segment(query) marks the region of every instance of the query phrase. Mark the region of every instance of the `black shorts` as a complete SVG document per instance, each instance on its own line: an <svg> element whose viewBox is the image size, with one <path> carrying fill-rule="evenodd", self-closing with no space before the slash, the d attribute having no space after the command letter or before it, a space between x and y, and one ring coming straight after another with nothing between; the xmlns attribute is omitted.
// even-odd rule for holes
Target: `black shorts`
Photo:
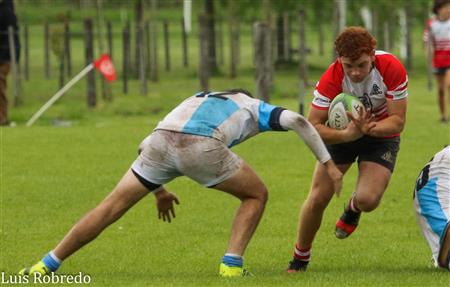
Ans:
<svg viewBox="0 0 450 287"><path fill-rule="evenodd" d="M392 172L394 170L396 159L400 144L400 137L386 138L377 138L366 136L363 137L355 141L341 144L327 145L327 148L330 153L333 160L336 164L350 164L356 161L356 157L358 160L358 164L363 161L375 162L387 168Z"/></svg>
<svg viewBox="0 0 450 287"><path fill-rule="evenodd" d="M450 66L445 66L447 67L434 67L433 69L433 73L437 75L445 75L448 69L450 69Z"/></svg>

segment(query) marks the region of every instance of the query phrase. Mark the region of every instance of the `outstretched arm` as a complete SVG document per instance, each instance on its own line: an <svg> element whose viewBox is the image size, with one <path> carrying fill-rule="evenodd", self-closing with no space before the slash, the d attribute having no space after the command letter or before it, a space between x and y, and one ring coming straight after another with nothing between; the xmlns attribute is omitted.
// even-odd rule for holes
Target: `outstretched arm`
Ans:
<svg viewBox="0 0 450 287"><path fill-rule="evenodd" d="M309 121L299 114L285 109L280 116L280 125L285 129L295 131L301 138L315 155L319 162L325 165L327 169L327 171L333 182L335 194L339 196L342 186L342 172L336 167L319 134Z"/></svg>
<svg viewBox="0 0 450 287"><path fill-rule="evenodd" d="M280 124L283 128L288 130L292 130L297 133L306 144L320 162L324 163L331 159L331 157L326 148L324 143L316 130L308 120L299 114L288 110L284 110L280 116Z"/></svg>

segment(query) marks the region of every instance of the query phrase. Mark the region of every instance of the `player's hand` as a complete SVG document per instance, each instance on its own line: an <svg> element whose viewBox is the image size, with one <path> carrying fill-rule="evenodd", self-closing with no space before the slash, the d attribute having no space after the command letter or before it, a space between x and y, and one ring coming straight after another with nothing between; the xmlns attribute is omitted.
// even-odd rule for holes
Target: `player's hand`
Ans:
<svg viewBox="0 0 450 287"><path fill-rule="evenodd" d="M350 118L352 123L360 130L362 134L368 135L371 129L375 127L376 126L375 117L370 111L371 110L367 109L361 108L363 109L359 109L358 114L359 115L355 116L350 112L347 112L347 116Z"/></svg>
<svg viewBox="0 0 450 287"><path fill-rule="evenodd" d="M339 197L341 192L342 186L342 182L343 176L342 172L338 169L333 160L330 159L330 160L325 163L325 165L327 172L333 183L334 191L337 197Z"/></svg>
<svg viewBox="0 0 450 287"><path fill-rule="evenodd" d="M168 222L169 224L171 221L171 219L176 217L173 202L175 202L178 206L179 202L179 201L175 194L165 191L167 190L164 190L160 191L155 194L158 213L158 218Z"/></svg>
<svg viewBox="0 0 450 287"><path fill-rule="evenodd" d="M364 135L359 128L355 125L353 121L351 121L347 126L345 130L344 129L345 133L346 136L344 142L349 142L354 141L360 138Z"/></svg>

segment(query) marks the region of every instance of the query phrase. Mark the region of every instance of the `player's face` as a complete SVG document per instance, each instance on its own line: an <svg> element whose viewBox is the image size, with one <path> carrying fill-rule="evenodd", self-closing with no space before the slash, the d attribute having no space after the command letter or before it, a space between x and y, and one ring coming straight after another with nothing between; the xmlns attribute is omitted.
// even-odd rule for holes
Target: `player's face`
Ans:
<svg viewBox="0 0 450 287"><path fill-rule="evenodd" d="M352 82L358 83L363 81L371 71L372 65L375 59L374 55L363 54L359 59L353 60L347 57L341 57L339 58L344 70L344 73L350 78Z"/></svg>
<svg viewBox="0 0 450 287"><path fill-rule="evenodd" d="M450 4L446 4L439 8L438 11L438 18L441 20L445 20L450 19Z"/></svg>

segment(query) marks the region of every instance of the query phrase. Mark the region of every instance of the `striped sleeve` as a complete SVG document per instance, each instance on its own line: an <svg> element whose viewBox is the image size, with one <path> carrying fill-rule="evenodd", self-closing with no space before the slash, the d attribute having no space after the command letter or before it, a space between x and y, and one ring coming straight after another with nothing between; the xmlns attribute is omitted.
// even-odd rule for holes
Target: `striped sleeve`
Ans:
<svg viewBox="0 0 450 287"><path fill-rule="evenodd" d="M342 83L344 76L342 66L338 60L337 60L327 69L318 82L314 91L314 97L312 103L312 107L323 110L327 110L330 105L332 100L337 95L342 92Z"/></svg>
<svg viewBox="0 0 450 287"><path fill-rule="evenodd" d="M408 83L408 77L405 68L397 58L390 54L387 54L383 57L386 57L385 61L382 61L381 68L381 72L383 80L387 87L386 98L393 100L399 100L407 97L408 95L407 89Z"/></svg>

